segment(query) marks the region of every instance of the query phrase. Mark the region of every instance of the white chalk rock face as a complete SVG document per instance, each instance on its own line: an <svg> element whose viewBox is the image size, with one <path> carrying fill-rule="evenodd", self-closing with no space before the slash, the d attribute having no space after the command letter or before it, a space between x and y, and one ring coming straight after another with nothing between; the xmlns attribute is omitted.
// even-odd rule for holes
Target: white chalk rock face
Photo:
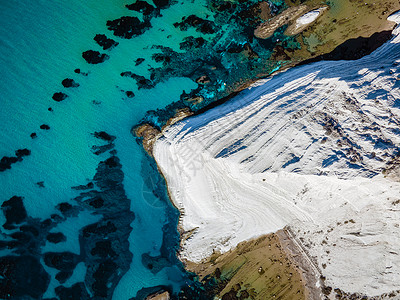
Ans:
<svg viewBox="0 0 400 300"><path fill-rule="evenodd" d="M381 174L398 159L400 143L400 38L396 36L372 54L356 61L326 61L294 68L267 80L260 81L225 104L197 116L186 119L168 128L154 145L154 156L167 181L172 201L183 213L181 225L185 231L193 230L192 236L184 242L181 257L197 262L210 255L213 250L227 251L242 241L289 226L327 279L326 284L345 291L377 295L398 289L400 280L400 183Z"/></svg>
<svg viewBox="0 0 400 300"><path fill-rule="evenodd" d="M299 26L307 25L315 21L319 16L322 10L318 9L309 12L300 17L296 20L296 24L299 28Z"/></svg>
<svg viewBox="0 0 400 300"><path fill-rule="evenodd" d="M388 16L387 20L390 21L394 22L398 24L400 23L400 11L396 11L398 12L395 12L389 16Z"/></svg>

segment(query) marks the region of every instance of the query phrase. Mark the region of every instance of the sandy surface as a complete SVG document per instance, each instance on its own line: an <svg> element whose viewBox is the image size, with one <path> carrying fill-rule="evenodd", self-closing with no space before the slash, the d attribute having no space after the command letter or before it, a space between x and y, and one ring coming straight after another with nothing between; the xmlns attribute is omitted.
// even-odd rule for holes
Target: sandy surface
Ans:
<svg viewBox="0 0 400 300"><path fill-rule="evenodd" d="M400 113L397 102L400 97L399 85L400 39L397 35L393 40L368 56L356 61L322 62L292 69L267 80L261 81L229 102L198 116L181 121L165 130L154 146L154 156L167 181L172 200L182 213L181 226L191 237L182 243L181 258L196 262L206 258L215 251L226 252L245 240L278 230L289 224L296 237L326 279L326 285L352 293L357 292L372 296L396 290L400 281L399 228L400 183L381 174L396 159L400 142Z"/></svg>

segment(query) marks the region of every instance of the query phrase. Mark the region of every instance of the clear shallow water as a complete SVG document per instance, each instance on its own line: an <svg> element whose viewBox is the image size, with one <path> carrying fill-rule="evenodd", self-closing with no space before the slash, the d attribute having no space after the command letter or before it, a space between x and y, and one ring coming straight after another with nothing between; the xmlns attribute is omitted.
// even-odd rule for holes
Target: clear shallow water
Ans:
<svg viewBox="0 0 400 300"><path fill-rule="evenodd" d="M106 21L129 15L144 20L142 13L126 10L124 1L102 2L92 0L63 2L38 0L34 2L3 1L0 5L0 66L3 77L0 82L1 96L1 129L0 156L13 156L16 150L27 148L32 152L0 174L1 203L15 196L22 197L28 218L15 224L27 224L36 228L44 228L43 222L52 216L51 226L38 235L28 235L32 239L36 239L37 245L27 249L23 242L14 249L4 246L1 251L3 258L7 255L28 255L39 259L49 276L44 280L45 296L63 298L55 289L61 285L68 288L83 280L89 296L96 296L92 289L93 280L86 265L97 268L92 262L86 262L84 257L99 255L103 261L110 259L102 254L87 254L87 247L96 242L109 241L107 236L88 238L83 244L84 228L103 219L118 220L118 198L114 199L108 210L96 209L76 198L84 192L71 188L95 181L94 191L101 191L100 184L96 179L97 168L112 155L119 158L118 168L124 173L121 182L134 217L131 227L118 228L121 232L121 240L129 240L129 248L118 248L113 239L110 246L124 253L131 253L132 257L119 265L112 280L116 290L105 284L111 291L104 298L127 299L135 296L145 287L166 286L177 294L183 286L193 285L192 277L184 271L175 254L179 241L176 227L179 213L169 204L164 181L158 174L153 162L131 134L131 127L146 120L159 127L168 117L165 107L172 104L178 107L183 104L182 91L188 93L201 87L193 80L200 74L210 75L213 84L203 86L190 96L201 96L205 99L199 106L185 103L195 110L228 93L231 86L240 77L254 77L257 72L271 72L277 65L262 66L272 53L273 41L263 45L257 41L250 42L260 57L248 59L241 48L247 41L246 36L235 23L241 21L229 19L230 13L224 14L206 9L206 1L183 1L160 10L162 16L151 18L152 27L136 38L126 39L114 36L107 28ZM219 27L211 33L203 33L192 26L182 31L173 24L192 14L217 23ZM44 254L49 252L81 255L72 270L59 266L57 270L49 265ZM99 155L94 154L93 146L105 144L93 135L101 130L115 138L111 149ZM127 70L148 78L155 77L153 89L139 88L132 78L119 76ZM106 53L111 57L101 64L88 64L82 57L82 52L90 49ZM105 34L120 44L111 50L104 50L92 40L97 33ZM208 48L187 50L179 46L189 36L204 38ZM63 214L59 208L59 203L69 203L78 208L74 215ZM9 241L12 234L22 230L19 225L12 229L1 228L3 241ZM176 64L163 61L155 62L153 54L166 52ZM74 88L64 88L60 82L66 78L73 78L81 86ZM64 234L65 239L56 243L48 241L48 232ZM51 99L54 92L63 92L69 96L61 103ZM191 69L190 62L200 59L204 62L196 69ZM56 278L58 271L71 274L61 281ZM130 99L124 91L131 91L136 95ZM144 62L136 66L135 60L144 57ZM76 67L88 75L73 73ZM0 223L5 224L6 218L0 213ZM49 130L40 129L41 124L48 124ZM151 45L163 45L162 49L154 49ZM29 137L36 132L37 138Z"/></svg>

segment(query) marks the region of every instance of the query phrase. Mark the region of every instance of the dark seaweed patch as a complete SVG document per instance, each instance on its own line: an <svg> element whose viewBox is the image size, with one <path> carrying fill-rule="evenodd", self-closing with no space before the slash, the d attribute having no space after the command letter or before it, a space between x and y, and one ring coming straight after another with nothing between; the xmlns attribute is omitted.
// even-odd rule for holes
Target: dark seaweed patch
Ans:
<svg viewBox="0 0 400 300"><path fill-rule="evenodd" d="M130 10L131 10L143 13L144 16L147 16L153 13L155 9L155 7L145 1L137 0L137 1L131 4L125 6Z"/></svg>
<svg viewBox="0 0 400 300"><path fill-rule="evenodd" d="M126 91L125 93L128 98L132 98L136 95L131 91Z"/></svg>
<svg viewBox="0 0 400 300"><path fill-rule="evenodd" d="M121 17L121 18L113 20L109 20L106 24L109 30L113 31L114 35L123 38L128 39L132 39L130 38L143 34L151 26L149 21L140 21L137 17L125 16Z"/></svg>
<svg viewBox="0 0 400 300"><path fill-rule="evenodd" d="M193 48L199 48L205 45L206 44L206 40L205 39L201 37L195 38L193 36L189 36L189 37L184 38L183 42L180 43L180 48L181 50L185 50L187 51L192 49Z"/></svg>
<svg viewBox="0 0 400 300"><path fill-rule="evenodd" d="M212 34L216 32L216 25L211 21L203 19L194 15L191 15L187 17L183 17L181 22L177 22L173 24L175 26L174 27L178 28L183 31L185 31L190 27L195 27L197 32L198 31L204 34Z"/></svg>
<svg viewBox="0 0 400 300"><path fill-rule="evenodd" d="M137 60L136 58L135 65L136 66L137 66L144 62L146 60L143 58L138 58Z"/></svg>
<svg viewBox="0 0 400 300"><path fill-rule="evenodd" d="M152 80L147 79L143 76L135 74L129 71L125 72L122 72L120 75L123 77L129 77L135 80L139 89L150 89L154 88L155 85Z"/></svg>
<svg viewBox="0 0 400 300"><path fill-rule="evenodd" d="M95 132L93 135L97 138L105 141L110 142L114 141L116 137L109 134L104 131L98 131L100 132Z"/></svg>
<svg viewBox="0 0 400 300"><path fill-rule="evenodd" d="M57 233L49 233L46 238L47 238L48 241L55 244L66 241L66 237L63 233L59 232Z"/></svg>
<svg viewBox="0 0 400 300"><path fill-rule="evenodd" d="M88 50L82 53L82 57L86 60L87 63L92 64L96 64L103 63L104 61L109 59L109 57L107 54L101 53L97 51L92 50Z"/></svg>
<svg viewBox="0 0 400 300"><path fill-rule="evenodd" d="M50 278L37 258L29 255L22 256L5 256L0 258L0 274L2 275L0 281L0 299L25 299L29 298L36 299L40 299L44 292L46 291L50 281Z"/></svg>
<svg viewBox="0 0 400 300"><path fill-rule="evenodd" d="M99 46L100 46L105 50L116 47L119 43L113 40L114 39L107 38L107 36L103 34L96 34L95 38L94 36L94 41L96 41Z"/></svg>
<svg viewBox="0 0 400 300"><path fill-rule="evenodd" d="M62 81L62 85L66 88L77 87L79 87L79 84L72 79L71 78L67 78Z"/></svg>
<svg viewBox="0 0 400 300"><path fill-rule="evenodd" d="M14 229L15 225L20 224L25 221L27 217L27 213L24 206L22 201L23 197L14 196L8 200L3 202L1 209L2 209L6 219L6 223L2 226L6 229Z"/></svg>
<svg viewBox="0 0 400 300"><path fill-rule="evenodd" d="M64 100L69 96L64 93L60 92L57 92L53 94L52 99L58 102L60 102Z"/></svg>
<svg viewBox="0 0 400 300"><path fill-rule="evenodd" d="M8 169L11 169L11 165L17 162L21 162L22 161L24 156L29 156L31 152L31 151L25 148L26 149L20 149L15 151L15 155L17 156L10 156L12 157L5 156L1 158L0 163L0 172L2 172Z"/></svg>

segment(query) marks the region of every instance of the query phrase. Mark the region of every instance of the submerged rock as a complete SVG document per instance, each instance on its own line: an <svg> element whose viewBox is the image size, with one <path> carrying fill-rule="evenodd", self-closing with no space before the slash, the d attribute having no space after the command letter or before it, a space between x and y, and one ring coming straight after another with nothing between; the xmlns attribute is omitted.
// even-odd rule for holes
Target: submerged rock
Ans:
<svg viewBox="0 0 400 300"><path fill-rule="evenodd" d="M135 74L129 71L125 72L122 72L120 75L123 77L129 77L135 80L139 89L151 89L155 86L152 80L147 79L143 76Z"/></svg>
<svg viewBox="0 0 400 300"><path fill-rule="evenodd" d="M104 131L98 131L100 132L96 132L93 134L96 138L101 139L105 141L114 141L116 137L109 134Z"/></svg>
<svg viewBox="0 0 400 300"><path fill-rule="evenodd" d="M46 290L50 282L50 278L37 258L29 255L22 256L5 256L0 258L0 274L2 274L0 281L0 299L40 299Z"/></svg>
<svg viewBox="0 0 400 300"><path fill-rule="evenodd" d="M87 63L92 64L98 64L104 62L104 61L109 59L109 57L107 54L101 53L97 51L92 50L88 50L82 53L82 57L86 60Z"/></svg>
<svg viewBox="0 0 400 300"><path fill-rule="evenodd" d="M79 84L72 79L71 78L67 78L62 81L62 85L66 88L75 87L79 87Z"/></svg>
<svg viewBox="0 0 400 300"><path fill-rule="evenodd" d="M16 157L12 157L4 156L0 161L0 172L2 172L8 169L11 169L11 165L17 162L18 162L22 161L24 156L26 156L30 155L31 151L30 150L25 148L26 149L20 149L16 151L15 152ZM31 136L33 139L32 135Z"/></svg>
<svg viewBox="0 0 400 300"><path fill-rule="evenodd" d="M136 95L131 91L126 91L125 93L128 98L132 98Z"/></svg>
<svg viewBox="0 0 400 300"><path fill-rule="evenodd" d="M57 233L49 233L47 236L47 240L50 242L55 244L66 241L66 237L63 233L59 232Z"/></svg>
<svg viewBox="0 0 400 300"><path fill-rule="evenodd" d="M76 283L70 287L59 286L55 288L55 291L60 300L75 299L90 299L90 297L83 282L79 282L77 283Z"/></svg>
<svg viewBox="0 0 400 300"><path fill-rule="evenodd" d="M106 23L109 30L113 31L114 35L123 38L128 39L142 34L150 27L150 23L147 21L141 21L136 17L126 16L114 20L110 20Z"/></svg>
<svg viewBox="0 0 400 300"><path fill-rule="evenodd" d="M136 11L142 13L143 13L144 16L147 16L153 13L155 9L155 7L145 1L137 0L137 1L129 5L124 5L130 10Z"/></svg>
<svg viewBox="0 0 400 300"><path fill-rule="evenodd" d="M172 1L170 0L153 0L153 2L157 8L164 9L170 6Z"/></svg>
<svg viewBox="0 0 400 300"><path fill-rule="evenodd" d="M64 100L69 96L62 92L57 92L53 94L52 99L58 102L60 102ZM64 79L63 81L63 86L64 84Z"/></svg>
<svg viewBox="0 0 400 300"><path fill-rule="evenodd" d="M100 46L105 50L116 47L119 43L113 40L114 39L107 38L107 36L103 34L96 34L96 35L94 38L94 39L97 43Z"/></svg>
<svg viewBox="0 0 400 300"><path fill-rule="evenodd" d="M135 62L135 66L137 66L141 64L141 63L145 61L145 59L143 58L138 58Z"/></svg>
<svg viewBox="0 0 400 300"><path fill-rule="evenodd" d="M195 15L191 15L187 17L183 17L181 22L177 22L173 24L174 26L175 27L180 29L181 30L185 31L190 27L195 27L197 32L198 31L204 34L212 34L216 32L216 28L215 24L211 21L202 19L203 18L198 17Z"/></svg>
<svg viewBox="0 0 400 300"><path fill-rule="evenodd" d="M8 200L4 202L1 206L1 208L3 211L4 215L6 219L6 223L2 226L6 229L14 229L15 225L23 223L26 219L27 217L27 213L23 204L23 197L13 196Z"/></svg>

